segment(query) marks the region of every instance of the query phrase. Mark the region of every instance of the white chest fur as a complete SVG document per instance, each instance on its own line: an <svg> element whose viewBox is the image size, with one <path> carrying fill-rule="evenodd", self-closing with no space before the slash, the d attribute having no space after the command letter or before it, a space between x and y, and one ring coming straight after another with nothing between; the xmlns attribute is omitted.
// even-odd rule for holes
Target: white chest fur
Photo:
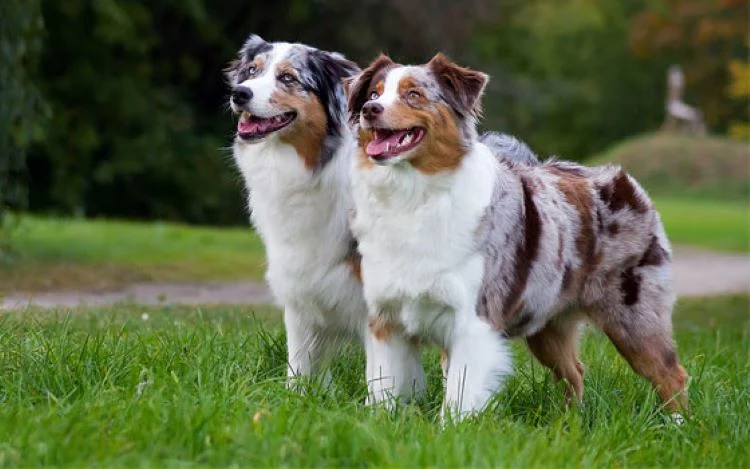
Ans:
<svg viewBox="0 0 750 469"><path fill-rule="evenodd" d="M362 311L361 288L344 261L350 246L351 235L348 228L348 214L351 203L348 169L348 160L354 141L347 141L328 164L317 172L309 171L292 146L272 140L252 145L244 145L235 147L235 158L248 187L250 208L254 225L264 240L268 262L267 280L277 299L286 308L291 308L301 313L312 323L324 327L341 326L347 329L359 329Z"/></svg>
<svg viewBox="0 0 750 469"><path fill-rule="evenodd" d="M371 314L385 315L388 321L395 321L410 335L428 338L445 345L450 330L464 314L475 316L475 304L483 273L483 258L476 248L476 229L491 198L497 172L497 161L483 144L476 143L456 171L427 176L406 165L365 168L353 167L353 182L356 213L353 230L360 243L360 250L363 256L362 271L366 298Z"/></svg>

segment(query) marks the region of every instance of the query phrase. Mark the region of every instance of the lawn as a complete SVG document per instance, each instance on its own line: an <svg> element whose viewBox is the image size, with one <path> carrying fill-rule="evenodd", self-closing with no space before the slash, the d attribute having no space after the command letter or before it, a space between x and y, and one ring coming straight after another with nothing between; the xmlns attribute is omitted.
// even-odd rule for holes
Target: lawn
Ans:
<svg viewBox="0 0 750 469"><path fill-rule="evenodd" d="M0 263L0 292L51 290L79 288L94 289L110 289L136 282L184 282L250 279L261 280L265 266L263 245L257 235L249 228L206 228L172 224L47 218L24 216L12 234L12 242L15 250L10 259Z"/></svg>
<svg viewBox="0 0 750 469"><path fill-rule="evenodd" d="M660 213L668 235L673 244L686 244L714 250L750 253L750 204L738 202L703 200L684 198L680 199L674 198L659 197L654 200L656 206Z"/></svg>
<svg viewBox="0 0 750 469"><path fill-rule="evenodd" d="M10 260L0 261L0 293L69 289L106 290L137 282L184 282L238 280L261 280L265 266L264 250L259 237L249 228L206 228L172 224L47 218L24 216L13 234L14 251ZM682 198L657 197L655 201L673 244L689 244L708 249L738 252L750 252L750 205L736 201L717 201Z"/></svg>
<svg viewBox="0 0 750 469"><path fill-rule="evenodd" d="M583 406L564 411L562 391L519 345L515 348L519 368L491 410L474 420L441 430L436 418L441 396L439 364L434 350L426 355L431 380L427 396L417 405L404 406L393 414L364 407L363 360L357 348L344 351L333 364L335 391L326 394L313 385L301 396L284 389L285 347L279 315L270 309L228 308L209 309L120 307L83 311L24 311L7 313L0 318L0 466L116 467L385 466L617 467L630 466L705 467L750 467L750 348L748 344L750 296L681 301L675 316L681 358L692 379L690 386L692 413L683 427L666 422L648 385L634 374L598 333L586 332L581 353L588 369Z"/></svg>

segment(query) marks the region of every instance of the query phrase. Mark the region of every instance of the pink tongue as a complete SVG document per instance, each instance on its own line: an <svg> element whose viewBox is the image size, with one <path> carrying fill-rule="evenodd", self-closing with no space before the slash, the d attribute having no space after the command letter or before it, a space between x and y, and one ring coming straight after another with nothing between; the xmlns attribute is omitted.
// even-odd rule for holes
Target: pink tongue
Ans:
<svg viewBox="0 0 750 469"><path fill-rule="evenodd" d="M265 132L270 126L270 120L240 119L238 122L237 128L238 132L243 133L256 133Z"/></svg>
<svg viewBox="0 0 750 469"><path fill-rule="evenodd" d="M238 132L243 133L248 133L252 132L253 124L249 120L241 119L238 122L237 128Z"/></svg>
<svg viewBox="0 0 750 469"><path fill-rule="evenodd" d="M390 144L391 149L395 149L399 145L399 141L406 131L397 131L384 138L372 140L366 147L366 153L370 156L378 156L386 153Z"/></svg>

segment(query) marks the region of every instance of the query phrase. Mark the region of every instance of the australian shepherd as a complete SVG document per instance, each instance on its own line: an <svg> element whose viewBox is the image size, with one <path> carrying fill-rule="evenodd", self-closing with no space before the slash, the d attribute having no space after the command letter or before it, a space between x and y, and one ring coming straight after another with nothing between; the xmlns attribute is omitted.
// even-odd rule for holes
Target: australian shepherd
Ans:
<svg viewBox="0 0 750 469"><path fill-rule="evenodd" d="M351 167L355 210L352 229L359 242L364 293L369 311L368 379L371 401L385 401L412 394L423 382L419 346L424 343L435 343L445 349L446 394L443 409L458 417L482 410L512 368L505 338L523 337L534 356L567 384L569 398L582 398L584 370L577 352L579 323L587 319L602 330L635 371L651 381L668 408L675 411L687 407L686 374L678 362L670 317L675 299L670 261L671 249L657 211L642 188L618 166L588 167L552 160L542 163L498 158L476 135L481 96L488 80L485 74L458 66L440 54L423 66L402 66L383 55L347 83L349 118L358 136L358 154Z"/></svg>
<svg viewBox="0 0 750 469"><path fill-rule="evenodd" d="M268 262L266 279L275 297L283 308L288 345L288 376L315 374L342 338L364 339L367 332L367 314L359 277L359 259L354 238L348 227L351 196L349 173L350 159L357 146L350 129L346 124L346 102L342 80L359 72L358 67L340 54L322 51L305 45L282 42L267 42L255 35L251 35L226 71L231 90L230 107L238 117L233 155L247 186L249 208L254 225L264 241Z"/></svg>

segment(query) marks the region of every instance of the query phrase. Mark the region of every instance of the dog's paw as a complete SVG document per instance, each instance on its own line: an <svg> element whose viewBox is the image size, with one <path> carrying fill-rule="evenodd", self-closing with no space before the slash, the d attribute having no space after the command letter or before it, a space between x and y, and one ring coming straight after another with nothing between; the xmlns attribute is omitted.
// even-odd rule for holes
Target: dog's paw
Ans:
<svg viewBox="0 0 750 469"><path fill-rule="evenodd" d="M670 421L676 425L680 426L686 423L686 419L685 418L681 413L677 412L673 412L669 417Z"/></svg>

